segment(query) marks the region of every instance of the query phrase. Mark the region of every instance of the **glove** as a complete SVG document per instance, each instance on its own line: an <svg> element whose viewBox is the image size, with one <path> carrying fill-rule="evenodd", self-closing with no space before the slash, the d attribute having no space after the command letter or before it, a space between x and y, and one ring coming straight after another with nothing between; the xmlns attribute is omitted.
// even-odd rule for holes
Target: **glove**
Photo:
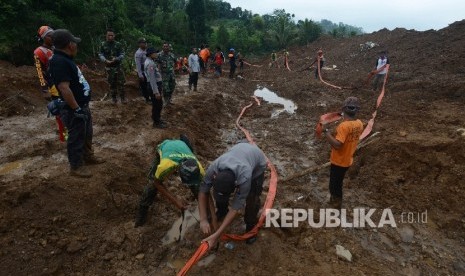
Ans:
<svg viewBox="0 0 465 276"><path fill-rule="evenodd" d="M78 107L78 108L74 110L74 115L77 119L78 118L82 119L86 121L88 118L88 117L80 107Z"/></svg>

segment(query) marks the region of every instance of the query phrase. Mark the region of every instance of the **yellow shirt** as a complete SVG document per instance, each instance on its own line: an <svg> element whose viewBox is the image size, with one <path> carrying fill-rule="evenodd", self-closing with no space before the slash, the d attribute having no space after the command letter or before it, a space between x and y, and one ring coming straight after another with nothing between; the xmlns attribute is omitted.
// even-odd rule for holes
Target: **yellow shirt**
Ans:
<svg viewBox="0 0 465 276"><path fill-rule="evenodd" d="M339 149L332 148L330 159L330 162L335 165L342 167L350 167L353 162L353 155L355 151L361 134L363 130L363 123L359 120L352 121L344 121L337 126L336 130L336 134L335 139L341 142L343 146Z"/></svg>

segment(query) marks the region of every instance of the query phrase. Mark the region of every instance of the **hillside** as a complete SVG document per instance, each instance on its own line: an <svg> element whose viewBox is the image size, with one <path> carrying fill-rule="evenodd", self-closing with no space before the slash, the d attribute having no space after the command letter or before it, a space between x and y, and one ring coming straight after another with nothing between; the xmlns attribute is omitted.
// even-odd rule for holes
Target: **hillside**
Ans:
<svg viewBox="0 0 465 276"><path fill-rule="evenodd" d="M314 138L314 129L320 115L339 110L341 102L348 96L358 96L362 103L361 119L365 124L371 117L379 94L363 84L380 50L387 50L391 65L385 96L377 114L373 132L380 132L356 153L354 165L348 172L344 184L344 207L348 209L361 208L392 209L398 227L367 228L312 228L307 225L296 228L264 228L254 245L237 242L233 250L220 247L211 263L204 267L195 266L189 275L463 275L465 271L464 179L465 175L465 119L462 115L465 101L465 21L459 21L442 30L422 32L402 29L386 30L351 38L338 39L323 37L306 47L290 48L290 70L268 67L269 58L248 61L262 67L246 67L243 79L213 78L209 75L199 80L199 92L188 92L186 76L179 76L173 105L162 114L171 126L163 131L151 128L150 109L138 94L135 75L128 76L127 88L130 104L115 106L108 101L99 101L108 90L103 71L83 70L93 89L94 142L96 154L106 159L106 163L91 167L93 178L85 180L69 177L65 146L57 140L53 118L46 118L44 101L40 98L35 69L29 66L15 67L5 62L0 62L0 147L0 269L3 275L175 275L196 249L202 238L196 223L180 242L163 245L163 238L180 214L165 198L158 197L150 212L146 227L133 228L136 207L157 142L164 137L176 137L185 132L191 137L200 160L205 166L243 136L235 127L235 120L242 107L250 103L256 87L265 87L298 105L295 114L284 113L271 117L278 105L264 103L249 110L241 121L277 168L279 177L275 207L315 209L327 207L329 172L328 168L287 182L282 180L305 169L328 162L330 148L327 142ZM320 47L325 51L326 67L335 70L324 70L324 79L334 84L354 88L341 90L331 88L314 79L313 72L299 70L309 64ZM402 223L402 213L420 214L427 211L427 223ZM177 196L190 201L189 194L174 177L168 185ZM341 261L336 254L336 245L341 245L353 254L352 262ZM373 42L380 46L361 51L360 43ZM237 219L232 231L241 232L241 220Z"/></svg>

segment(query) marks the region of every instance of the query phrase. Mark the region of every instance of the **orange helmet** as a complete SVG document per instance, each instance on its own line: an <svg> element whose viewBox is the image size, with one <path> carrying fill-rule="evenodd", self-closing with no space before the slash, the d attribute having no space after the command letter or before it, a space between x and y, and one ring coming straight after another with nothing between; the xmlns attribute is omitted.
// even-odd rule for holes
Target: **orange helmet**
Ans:
<svg viewBox="0 0 465 276"><path fill-rule="evenodd" d="M38 31L38 33L39 37L43 39L47 35L52 32L53 32L53 29L48 26L41 26Z"/></svg>

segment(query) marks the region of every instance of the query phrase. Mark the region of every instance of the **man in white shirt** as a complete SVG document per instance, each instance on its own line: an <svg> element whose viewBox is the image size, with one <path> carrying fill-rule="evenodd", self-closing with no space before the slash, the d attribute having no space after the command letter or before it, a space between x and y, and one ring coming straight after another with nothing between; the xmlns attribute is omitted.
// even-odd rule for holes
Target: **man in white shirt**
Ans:
<svg viewBox="0 0 465 276"><path fill-rule="evenodd" d="M140 38L138 42L139 46L138 50L135 53L135 62L138 76L139 80L139 87L141 95L144 97L147 103L151 103L150 96L147 90L147 79L144 70L144 64L146 59L146 55L147 43L145 39L146 38Z"/></svg>
<svg viewBox="0 0 465 276"><path fill-rule="evenodd" d="M200 70L200 68L199 57L197 53L198 49L194 47L193 49L192 47L192 52L189 56L188 58L189 74L189 90L191 90L193 85L195 91L197 91L197 87L198 77Z"/></svg>

